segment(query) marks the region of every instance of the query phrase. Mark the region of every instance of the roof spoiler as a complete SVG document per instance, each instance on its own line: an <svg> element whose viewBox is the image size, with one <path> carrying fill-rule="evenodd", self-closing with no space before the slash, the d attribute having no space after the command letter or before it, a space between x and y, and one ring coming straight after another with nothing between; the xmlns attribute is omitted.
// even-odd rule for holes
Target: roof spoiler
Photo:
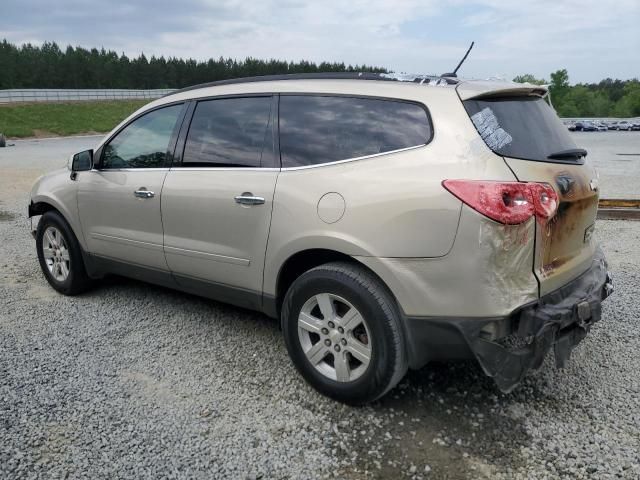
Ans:
<svg viewBox="0 0 640 480"><path fill-rule="evenodd" d="M523 83L504 82L473 80L468 81L460 82L456 88L459 96L462 101L473 99L512 96L537 96L543 98L548 95L548 86Z"/></svg>

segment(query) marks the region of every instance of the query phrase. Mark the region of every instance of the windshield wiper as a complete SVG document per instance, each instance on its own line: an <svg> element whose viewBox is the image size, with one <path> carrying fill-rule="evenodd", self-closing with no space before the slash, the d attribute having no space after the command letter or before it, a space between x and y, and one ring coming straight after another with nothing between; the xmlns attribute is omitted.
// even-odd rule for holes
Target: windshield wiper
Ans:
<svg viewBox="0 0 640 480"><path fill-rule="evenodd" d="M583 149L579 148L570 149L564 150L550 154L546 157L549 159L560 159L558 160L574 158L577 159L587 156L587 151Z"/></svg>

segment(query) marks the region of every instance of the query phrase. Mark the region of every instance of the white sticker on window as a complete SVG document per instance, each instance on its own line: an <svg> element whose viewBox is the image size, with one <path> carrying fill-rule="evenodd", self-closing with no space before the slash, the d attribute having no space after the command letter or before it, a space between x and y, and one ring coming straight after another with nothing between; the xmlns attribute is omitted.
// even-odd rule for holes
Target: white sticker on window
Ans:
<svg viewBox="0 0 640 480"><path fill-rule="evenodd" d="M489 107L485 107L484 109L471 116L472 121L483 139L490 148L494 150L498 149L512 142L512 137L500 126L496 117Z"/></svg>

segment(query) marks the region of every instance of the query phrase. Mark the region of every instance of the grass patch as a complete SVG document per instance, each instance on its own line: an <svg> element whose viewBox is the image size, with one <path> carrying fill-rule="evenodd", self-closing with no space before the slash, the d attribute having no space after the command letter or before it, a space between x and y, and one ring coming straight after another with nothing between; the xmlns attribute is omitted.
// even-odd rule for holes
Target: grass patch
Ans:
<svg viewBox="0 0 640 480"><path fill-rule="evenodd" d="M101 133L110 131L121 121L140 107L149 102L149 100L114 100L112 101L88 101L64 103L41 103L0 106L0 132L9 137L20 138L38 136L44 136L51 134L64 136L85 133Z"/></svg>

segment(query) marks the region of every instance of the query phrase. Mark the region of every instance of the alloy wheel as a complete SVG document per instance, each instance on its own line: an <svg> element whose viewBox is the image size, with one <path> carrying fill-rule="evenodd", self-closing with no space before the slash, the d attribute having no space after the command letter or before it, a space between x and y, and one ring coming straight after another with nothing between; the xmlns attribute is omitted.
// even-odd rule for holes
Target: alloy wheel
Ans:
<svg viewBox="0 0 640 480"><path fill-rule="evenodd" d="M69 275L70 269L70 257L67 244L61 232L53 226L49 226L45 231L42 238L42 247L43 255L48 271L55 280L59 282L64 282Z"/></svg>
<svg viewBox="0 0 640 480"><path fill-rule="evenodd" d="M356 308L345 299L336 295L328 293L321 293L314 296L305 302L298 317L298 335L302 349L307 359L314 367L318 371L326 377L339 382L351 382L363 375L370 363L372 351L370 331L364 318Z"/></svg>

